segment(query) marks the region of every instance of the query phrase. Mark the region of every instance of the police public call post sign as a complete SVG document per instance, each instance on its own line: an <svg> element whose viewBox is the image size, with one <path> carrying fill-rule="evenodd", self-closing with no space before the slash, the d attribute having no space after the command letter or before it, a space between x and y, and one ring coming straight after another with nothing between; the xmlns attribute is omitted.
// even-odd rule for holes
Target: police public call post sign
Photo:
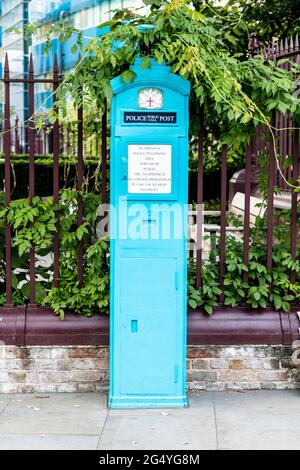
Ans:
<svg viewBox="0 0 300 470"><path fill-rule="evenodd" d="M111 81L113 93L111 113L111 205L114 209L110 216L111 253L110 389L109 394L109 404L111 408L187 407L186 390L186 337L187 235L188 171L188 104L190 88L189 82L170 72L170 68L151 59L151 68L141 69L141 60L137 59L132 67L136 77L132 83L124 83L119 77Z"/></svg>
<svg viewBox="0 0 300 470"><path fill-rule="evenodd" d="M157 113L151 112L140 112L124 112L124 123L143 124L177 124L177 113L173 112L161 112Z"/></svg>

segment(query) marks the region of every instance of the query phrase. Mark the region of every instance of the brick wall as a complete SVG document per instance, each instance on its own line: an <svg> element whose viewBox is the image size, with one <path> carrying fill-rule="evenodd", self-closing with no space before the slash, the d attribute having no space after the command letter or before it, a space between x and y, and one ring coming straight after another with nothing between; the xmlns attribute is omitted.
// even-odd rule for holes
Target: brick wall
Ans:
<svg viewBox="0 0 300 470"><path fill-rule="evenodd" d="M80 392L92 392L105 389L108 383L109 352L107 347L89 347L83 346L71 347L53 346L49 347L45 346L41 347L32 346L30 347L0 346L0 393L21 393Z"/></svg>
<svg viewBox="0 0 300 470"><path fill-rule="evenodd" d="M0 393L92 392L107 389L108 381L109 352L107 347L69 346L31 347L0 346ZM292 349L284 346L189 346L187 357L187 380L189 389L212 390L281 389L300 388L300 383L295 380L296 375L291 362Z"/></svg>
<svg viewBox="0 0 300 470"><path fill-rule="evenodd" d="M295 380L296 374L291 361L292 353L292 348L283 346L192 346L188 348L187 369L187 380L189 389L212 390L218 391L227 390L275 389L281 389L300 388L300 383Z"/></svg>

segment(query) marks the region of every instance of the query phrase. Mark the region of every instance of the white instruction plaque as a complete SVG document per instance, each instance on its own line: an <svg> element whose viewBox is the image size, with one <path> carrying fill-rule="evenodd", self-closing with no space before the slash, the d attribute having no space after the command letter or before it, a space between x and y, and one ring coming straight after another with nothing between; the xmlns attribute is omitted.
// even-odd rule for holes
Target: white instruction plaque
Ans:
<svg viewBox="0 0 300 470"><path fill-rule="evenodd" d="M154 145L130 144L128 147L128 193L135 194L171 194L172 163L172 145L160 144Z"/></svg>

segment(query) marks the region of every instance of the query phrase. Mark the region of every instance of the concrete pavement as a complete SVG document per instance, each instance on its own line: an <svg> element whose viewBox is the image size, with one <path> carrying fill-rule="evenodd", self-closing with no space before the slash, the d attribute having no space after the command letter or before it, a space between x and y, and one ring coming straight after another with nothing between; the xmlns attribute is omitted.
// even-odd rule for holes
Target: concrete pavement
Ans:
<svg viewBox="0 0 300 470"><path fill-rule="evenodd" d="M186 409L170 410L106 410L106 394L0 395L0 450L16 449L21 450L25 449L108 450L155 450L254 449L300 449L300 390L298 391L257 391L243 393L231 392L201 392L189 394L190 407Z"/></svg>

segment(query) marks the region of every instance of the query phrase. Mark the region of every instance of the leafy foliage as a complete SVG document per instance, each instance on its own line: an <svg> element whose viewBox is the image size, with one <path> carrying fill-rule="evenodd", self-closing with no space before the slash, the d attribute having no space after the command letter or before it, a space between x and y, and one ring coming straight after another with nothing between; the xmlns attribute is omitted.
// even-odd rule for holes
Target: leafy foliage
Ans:
<svg viewBox="0 0 300 470"><path fill-rule="evenodd" d="M72 52L80 57L74 72L67 75L59 89L56 105L59 112L48 111L48 120L53 123L58 117L70 121L67 96L76 107L82 103L85 114L85 127L93 134L101 128L101 111L106 100L110 100L112 94L110 79L120 75L127 84L135 79L131 66L140 54L142 61L141 68L151 67L149 52L160 63L166 62L172 71L191 81L190 118L190 137L191 159L196 154L199 126L199 110L204 104L207 148L205 153L209 155L209 165L219 155L222 144L228 143L230 159L240 159L245 147L258 124L264 124L269 130L273 111L292 113L296 119L300 117L300 100L294 93L293 80L300 67L294 63L285 68L277 67L273 62L257 57L250 61L237 49L239 38L247 29L247 24L240 16L240 9L229 1L228 17L207 2L195 4L196 9L186 0L144 0L150 7L150 13L144 17L126 10L117 12L112 21L99 25L106 33L94 39L83 49L81 32L63 22L49 30L46 46L50 47L52 35L58 34L63 41L76 34L77 40ZM42 200L36 196L30 205L28 200L13 201L8 209L4 209L3 198L0 199L0 303L5 302L5 247L4 228L5 218L9 221L13 230L13 300L16 305L28 302L28 250L34 246L37 256L49 258L48 266L38 265L37 297L39 303L49 306L63 318L65 311L69 309L88 316L98 312L107 314L109 301L108 241L96 237L98 218L98 197L92 193L79 193L69 189L62 191L59 205L55 206L51 199ZM257 225L251 229L251 244L249 262L246 266L243 261L243 242L231 236L227 237L225 288L225 304L231 307L246 304L255 309L264 308L271 302L277 309L289 310L291 302L300 300L299 282L300 278L299 262L292 260L289 254L289 233L288 226L290 214L279 215L274 233L273 271L269 273L266 269L266 228L264 219L257 219ZM218 246L203 267L201 289L195 288L195 266L191 262L189 269L188 301L191 308L203 307L210 315L218 304L221 293L219 278ZM52 288L52 240L57 228L58 217L60 225L60 284L58 288ZM79 286L78 276L77 253L81 247L83 251L84 282ZM83 225L77 227L78 195L83 199L85 211ZM290 283L290 272L295 272L297 284ZM30 26L27 33L37 33L37 28ZM142 29L143 24L151 24L153 28ZM40 116L38 125L42 124L44 116ZM270 296L270 283L274 289Z"/></svg>
<svg viewBox="0 0 300 470"><path fill-rule="evenodd" d="M273 39L279 39L300 33L299 3L298 0L228 0L222 4L205 0L193 0L193 4L197 10L210 17L212 22L217 23L221 34L233 53L240 52L244 53L247 49L248 45L248 40L252 32L255 33L262 44L272 43Z"/></svg>
<svg viewBox="0 0 300 470"><path fill-rule="evenodd" d="M84 223L77 227L77 210L78 192L73 190L64 190L61 199L64 206L64 211L60 221L61 233L60 278L59 288L51 289L43 303L50 306L53 310L63 318L65 310L72 310L83 315L90 316L96 313L108 313L109 297L109 267L107 254L108 250L108 241L104 239L96 239L98 205L99 203L98 196L92 193L82 194L85 211ZM77 258L80 243L84 254L84 261L83 265L84 275L83 285L79 285Z"/></svg>
<svg viewBox="0 0 300 470"><path fill-rule="evenodd" d="M246 145L258 124L263 124L270 128L272 111L289 112L300 119L300 101L293 89L295 73L299 72L299 66L295 64L284 67L275 65L272 60L266 61L261 56L249 61L246 55L250 33L274 17L279 29L281 21L291 25L291 18L297 18L294 0L286 0L282 9L278 0L235 1L231 0L222 6L203 0L195 0L191 3L186 0L144 0L150 12L144 16L126 9L117 11L112 20L99 25L99 32L103 33L83 46L82 33L64 20L51 26L46 37L47 47L51 47L51 39L56 35L61 41L76 40L72 53L78 55L78 63L74 70L66 76L59 90L58 115L72 127L77 125L75 113L70 113L70 101L76 107L83 102L85 133L86 137L99 133L101 126L101 112L107 99L109 103L112 94L110 80L119 75L127 82L134 81L135 75L130 67L138 56L142 57L142 68L150 67L149 53L160 63L164 61L172 71L191 81L190 116L190 155L191 167L196 165L199 127L199 107L205 105L205 145L204 160L205 168L213 169L219 165L222 144L227 143L229 163L234 162L233 166L242 168ZM28 25L28 34L40 34L38 25ZM53 110L48 110L47 121L54 122L57 116ZM42 114L36 125L41 126L44 120ZM152 25L154 29L142 28L146 23Z"/></svg>
<svg viewBox="0 0 300 470"><path fill-rule="evenodd" d="M277 219L274 228L273 263L272 272L268 272L266 266L266 255L267 251L266 240L266 220L262 218L257 218L255 226L251 228L249 261L246 266L243 261L243 241L231 235L226 238L226 273L224 279L224 304L232 308L245 304L254 309L264 309L269 305L273 305L276 310L289 311L292 303L300 301L299 290L300 277L299 246L297 250L297 257L294 261L290 254L290 211L278 211L275 215ZM221 292L220 286L218 257L219 247L210 254L210 260L204 264L201 289L195 289L195 264L190 267L193 274L189 280L189 305L195 309L201 305L210 315L218 304ZM296 282L291 282L291 272L295 275ZM248 273L245 279L243 273ZM272 285L272 294L270 289Z"/></svg>
<svg viewBox="0 0 300 470"><path fill-rule="evenodd" d="M195 272L196 268L194 263L190 260L189 267L188 299L188 304L192 309L196 309L198 307L203 307L206 312L210 315L212 314L214 310L218 305L221 292L219 280L219 274L218 265L215 260L211 259L210 263L204 266L202 270L202 285L201 289L195 289Z"/></svg>
<svg viewBox="0 0 300 470"><path fill-rule="evenodd" d="M0 271L0 304L5 303L5 219L9 220L13 233L12 263L13 267L13 300L15 305L22 305L29 302L29 249L34 246L36 253L37 281L36 286L38 303L52 308L55 314L63 318L65 311L70 310L88 316L98 313L107 314L109 307L109 245L107 239L97 237L99 218L99 196L93 193L79 193L74 190L66 189L61 192L60 205L54 205L51 197L45 200L35 197L31 206L28 200L12 201L8 209L4 208L3 194L0 198ZM225 304L232 308L245 304L254 309L264 309L271 303L276 310L289 311L291 304L300 301L300 279L299 246L296 260L292 259L290 253L290 211L278 211L275 215L273 257L273 268L271 273L266 270L266 219L257 218L255 226L251 228L249 261L246 266L243 261L243 241L231 235L226 239L226 273L224 279L224 288ZM219 273L219 247L217 238L216 249L211 251L209 259L203 265L201 289L196 289L196 267L193 261L189 260L188 301L189 306L194 309L202 307L210 316L219 303L221 292ZM52 287L53 271L53 236L57 229L58 219L60 226L60 280L58 289ZM80 245L83 252L83 264L84 278L82 286L78 280L78 252ZM78 197L82 198L85 207L83 224L77 227ZM231 217L231 222L238 226L240 222ZM291 273L295 274L296 283L291 282ZM243 279L246 272L248 279ZM272 284L272 294L269 293Z"/></svg>
<svg viewBox="0 0 300 470"><path fill-rule="evenodd" d="M0 198L0 305L5 303L5 220L11 224L13 238L12 249L13 285L13 300L15 305L22 305L29 302L29 250L34 247L36 255L36 292L38 304L49 306L63 318L65 310L71 310L88 316L97 313L108 313L109 295L109 278L108 240L96 238L98 219L99 196L92 193L85 193L79 194L75 190L66 189L61 192L59 205L54 205L52 197L42 200L38 197L33 198L31 205L28 199L16 200L12 201L8 209L4 207L3 194ZM53 238L60 223L60 283L58 288L52 288L53 270ZM80 245L82 249L84 278L82 286L79 286L77 256ZM84 205L84 222L79 227L77 223L78 199L80 195Z"/></svg>
<svg viewBox="0 0 300 470"><path fill-rule="evenodd" d="M4 209L0 212L0 218L4 219L6 218L16 235L13 242L13 247L17 247L19 257L23 256L27 250L34 246L39 250L45 250L51 248L53 236L56 231L56 220L55 210L59 210L59 207L54 206L51 199L47 199L46 201L41 201L39 197L34 197L31 205L27 199L12 201L9 207Z"/></svg>
<svg viewBox="0 0 300 470"><path fill-rule="evenodd" d="M227 143L229 160L240 163L244 155L245 144L249 142L255 126L260 123L270 125L272 110L276 109L283 113L287 111L299 117L299 100L293 92L293 79L300 67L295 64L281 68L259 56L249 62L246 55L251 32L257 32L262 38L266 35L267 40L286 34L288 28L290 33L299 29L298 0L238 0L228 0L224 6L205 0L143 0L150 10L147 15L140 15L138 9L134 12L125 9L116 12L112 20L99 25L99 37L83 43L82 32L63 19L49 27L46 37L46 52L50 50L53 37L58 37L60 41L72 40L74 44L71 52L79 57L76 69L66 76L59 90L60 98L57 102L60 117L72 127L76 126L76 116L70 112L70 100L76 108L83 101L85 114L84 125L87 137L97 134L101 127L101 112L104 108L104 99L110 100L112 94L110 80L121 74L125 82L133 81L136 74L129 68L140 53L143 59L142 68L150 67L149 53L160 63L164 61L171 66L172 71L191 81L192 89L190 104L190 154L192 166L196 159L199 124L199 107L204 103L206 134L204 160L209 169L219 160L222 143ZM54 122L57 116L53 110L48 110L45 119L41 114L37 120L37 127L42 126L44 120ZM28 25L25 32L28 38L33 34L41 36L43 29L36 25ZM153 25L153 30L140 28L146 24Z"/></svg>
<svg viewBox="0 0 300 470"><path fill-rule="evenodd" d="M224 142L229 144L231 150L239 152L245 143L249 141L255 125L262 122L269 125L273 109L277 109L283 113L286 109L295 115L299 114L299 99L293 93L293 83L294 73L300 68L292 63L288 70L278 67L271 61L266 61L260 56L250 61L246 59L245 55L233 54L229 44L228 35L224 37L220 32L217 15L208 14L208 10L197 11L185 0L160 1L150 2L150 13L144 17L126 10L117 12L112 21L100 25L103 30L109 26L109 32L91 40L84 50L76 68L76 73L71 73L60 88L60 99L57 103L63 116L68 116L66 95L70 97L76 106L83 101L87 121L86 126L94 130L100 123L101 114L99 110L103 109L105 99L110 100L112 94L110 80L120 74L125 82L133 81L136 75L130 68L138 54L142 55L142 68L150 67L149 52L160 63L164 61L171 66L172 71L191 81L191 119L190 128L191 136L197 135L199 122L198 117L199 106L205 103L206 117L206 125L213 133L218 150ZM141 25L152 24L154 28L142 30Z"/></svg>
<svg viewBox="0 0 300 470"><path fill-rule="evenodd" d="M35 154L35 166L49 167L53 167L53 154ZM22 165L28 165L29 161L29 154L11 154L11 162L13 166ZM59 164L60 166L71 165L77 165L78 159L75 154L68 155L60 154ZM91 155L84 158L85 165L95 165L99 163L99 157ZM4 154L0 154L0 164L4 165Z"/></svg>
<svg viewBox="0 0 300 470"><path fill-rule="evenodd" d="M261 39L265 41L272 42L273 38L284 38L289 35L295 34L300 32L299 4L298 0L252 0L249 2L246 0L241 0L237 2L234 0L229 0L228 4L228 8L230 8L238 3L239 9L243 16L244 21L247 22L249 30L258 34Z"/></svg>

